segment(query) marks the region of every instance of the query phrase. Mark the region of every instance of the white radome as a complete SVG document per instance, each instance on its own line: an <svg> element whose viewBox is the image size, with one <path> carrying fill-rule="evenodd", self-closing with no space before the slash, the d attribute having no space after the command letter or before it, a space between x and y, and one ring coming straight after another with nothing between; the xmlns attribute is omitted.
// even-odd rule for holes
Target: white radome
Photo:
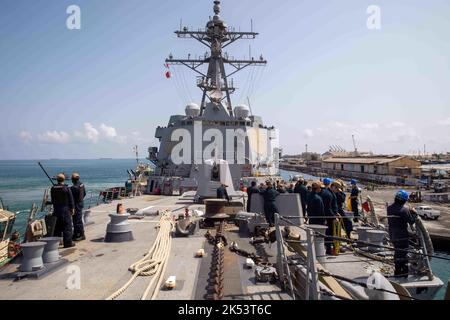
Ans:
<svg viewBox="0 0 450 320"><path fill-rule="evenodd" d="M250 114L250 110L249 106L245 105L239 105L235 107L234 112L235 116L239 118L248 118Z"/></svg>
<svg viewBox="0 0 450 320"><path fill-rule="evenodd" d="M185 111L187 116L194 117L198 116L200 113L200 106L194 103L191 103L186 106Z"/></svg>

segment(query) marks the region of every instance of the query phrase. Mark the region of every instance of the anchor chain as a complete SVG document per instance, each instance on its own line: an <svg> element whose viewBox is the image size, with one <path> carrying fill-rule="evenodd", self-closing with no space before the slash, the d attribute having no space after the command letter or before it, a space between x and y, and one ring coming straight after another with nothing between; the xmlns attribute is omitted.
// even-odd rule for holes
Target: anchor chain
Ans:
<svg viewBox="0 0 450 320"><path fill-rule="evenodd" d="M227 241L224 235L223 236L225 223L226 222L222 221L217 228L215 238L208 232L205 234L210 244L214 245L212 256L211 266L210 271L210 277L208 287L208 291L207 300L220 300L223 298L224 294L223 290L224 286L224 259L225 251L224 249L227 244Z"/></svg>

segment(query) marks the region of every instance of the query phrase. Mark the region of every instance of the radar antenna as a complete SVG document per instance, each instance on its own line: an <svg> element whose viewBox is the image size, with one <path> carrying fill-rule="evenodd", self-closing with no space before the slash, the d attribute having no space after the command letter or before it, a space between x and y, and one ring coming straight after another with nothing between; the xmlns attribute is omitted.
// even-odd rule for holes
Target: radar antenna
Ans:
<svg viewBox="0 0 450 320"><path fill-rule="evenodd" d="M259 60L249 56L249 60L237 60L228 56L228 54L222 54L222 50L229 45L240 39L255 39L258 33L252 31L248 32L236 32L225 23L219 16L221 8L221 1L214 1L213 11L215 15L207 24L205 29L194 31L184 27L174 33L180 38L193 38L209 48L210 52L205 54L203 58L189 59L176 59L171 55L164 61L169 65L183 65L195 71L199 76L197 80L197 85L203 92L200 115L203 115L206 105L206 98L215 105L223 105L223 100L226 100L226 109L229 115L233 115L231 99L231 94L235 92L235 88L232 80L227 80L234 74L249 66L263 66L268 63L261 54ZM199 70L199 66L207 64L208 68L206 73ZM234 69L227 74L225 68L225 63Z"/></svg>

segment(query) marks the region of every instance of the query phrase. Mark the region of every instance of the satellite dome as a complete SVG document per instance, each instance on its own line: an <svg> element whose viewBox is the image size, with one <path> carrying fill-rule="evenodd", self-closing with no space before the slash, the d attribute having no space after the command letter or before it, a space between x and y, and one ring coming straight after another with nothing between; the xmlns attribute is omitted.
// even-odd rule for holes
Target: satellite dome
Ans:
<svg viewBox="0 0 450 320"><path fill-rule="evenodd" d="M194 103L191 103L187 105L185 109L186 115L190 117L195 117L199 115L200 113L200 106Z"/></svg>
<svg viewBox="0 0 450 320"><path fill-rule="evenodd" d="M237 118L248 118L250 114L250 110L249 106L245 105L239 105L235 107L234 112L234 113Z"/></svg>

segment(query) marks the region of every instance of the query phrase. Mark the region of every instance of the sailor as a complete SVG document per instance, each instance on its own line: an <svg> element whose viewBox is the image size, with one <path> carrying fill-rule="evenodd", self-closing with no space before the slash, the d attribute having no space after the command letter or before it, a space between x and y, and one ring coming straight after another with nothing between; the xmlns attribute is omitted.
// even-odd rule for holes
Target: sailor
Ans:
<svg viewBox="0 0 450 320"><path fill-rule="evenodd" d="M307 188L304 183L304 179L302 178L300 178L297 182L294 189L294 193L298 193L300 196L301 203L303 214L306 215L307 197Z"/></svg>
<svg viewBox="0 0 450 320"><path fill-rule="evenodd" d="M51 198L53 206L53 215L57 218L54 232L54 236L59 237L63 236L63 240L64 248L69 248L75 246L75 244L72 239L73 232L72 231L72 216L74 213L74 202L72 194L70 188L64 183L65 179L65 175L61 173L57 175L57 180L58 184L53 186L51 189Z"/></svg>
<svg viewBox="0 0 450 320"><path fill-rule="evenodd" d="M320 194L321 190L321 182L313 182L311 188L311 193L307 199L307 215L309 224L314 224L325 225L324 212L324 206L323 201L319 194Z"/></svg>
<svg viewBox="0 0 450 320"><path fill-rule="evenodd" d="M407 277L409 272L408 264L407 251L409 247L409 241L408 224L412 224L416 221L417 215L416 210L406 208L405 205L409 198L408 192L401 190L396 193L394 203L387 207L387 212L389 228L389 235L395 249L394 258L395 269L394 276Z"/></svg>
<svg viewBox="0 0 450 320"><path fill-rule="evenodd" d="M248 194L247 203L247 212L251 212L251 205L252 195L255 193L259 193L259 190L257 186L256 185L256 181L252 181L251 184L251 185L247 190L247 196Z"/></svg>
<svg viewBox="0 0 450 320"><path fill-rule="evenodd" d="M286 193L286 191L285 186L281 183L277 183L277 186L276 191L279 193Z"/></svg>
<svg viewBox="0 0 450 320"><path fill-rule="evenodd" d="M287 193L294 193L294 185L292 182L287 189L287 191L286 189Z"/></svg>
<svg viewBox="0 0 450 320"><path fill-rule="evenodd" d="M331 179L325 178L323 181L323 187L321 191L320 195L322 199L324 207L324 213L326 221L325 225L329 228L326 230L326 235L331 236L333 235L333 225L334 221L337 221L336 216L337 218L337 203L335 195L331 192L329 188L331 184ZM327 254L332 254L332 240L328 236L325 241L326 250Z"/></svg>
<svg viewBox="0 0 450 320"><path fill-rule="evenodd" d="M218 189L217 187L216 196L219 199L227 199L225 200L230 201L230 196L229 198L226 188L229 187L225 184L221 184L221 185Z"/></svg>
<svg viewBox="0 0 450 320"><path fill-rule="evenodd" d="M279 211L276 204L276 197L280 194L273 187L272 183L268 180L266 183L267 188L259 191L262 196L263 196L264 202L264 208L265 216L267 221L271 227L274 226L274 214L279 212Z"/></svg>
<svg viewBox="0 0 450 320"><path fill-rule="evenodd" d="M125 209L122 203L118 203L116 207L116 214L121 214L121 215L126 213Z"/></svg>
<svg viewBox="0 0 450 320"><path fill-rule="evenodd" d="M82 215L84 204L84 200L86 193L84 184L80 182L80 175L77 173L73 173L71 178L72 182L71 191L73 196L74 202L75 212L73 216L73 225L74 229L73 240L76 241L81 241L86 239L85 236Z"/></svg>
<svg viewBox="0 0 450 320"><path fill-rule="evenodd" d="M351 206L354 217L354 222L358 222L359 213L358 209L359 201L359 189L357 185L357 181L354 179L352 179L351 182L352 187L350 196L351 202Z"/></svg>
<svg viewBox="0 0 450 320"><path fill-rule="evenodd" d="M344 209L344 206L346 202L346 195L344 191L344 184L341 180L337 180L333 182L331 186L331 190L335 193L336 199L337 201L338 213L342 218L344 229L348 238L350 238L351 234L351 231L353 231L353 226L351 218L347 217L348 216Z"/></svg>

